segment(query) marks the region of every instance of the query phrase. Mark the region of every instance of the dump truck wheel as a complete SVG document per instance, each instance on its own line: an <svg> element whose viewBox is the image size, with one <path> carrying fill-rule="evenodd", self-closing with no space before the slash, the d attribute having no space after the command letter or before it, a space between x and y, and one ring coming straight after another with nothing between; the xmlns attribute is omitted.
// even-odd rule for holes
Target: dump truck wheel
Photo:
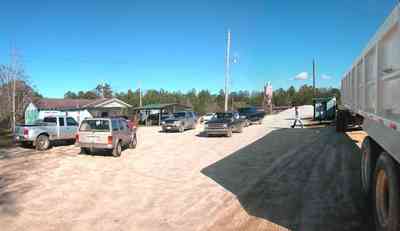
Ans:
<svg viewBox="0 0 400 231"><path fill-rule="evenodd" d="M377 157L377 150L374 143L373 142L370 137L366 137L363 142L362 144L361 151L362 156L361 157L361 175L362 189L364 193L368 198L371 192L371 187L373 176L375 166Z"/></svg>
<svg viewBox="0 0 400 231"><path fill-rule="evenodd" d="M398 169L395 162L387 153L383 152L380 156L378 160L374 174L374 191L373 196L374 200L374 215L376 227L376 230L381 231L395 231L400 230L399 220L400 216L400 202L399 183L400 181Z"/></svg>
<svg viewBox="0 0 400 231"><path fill-rule="evenodd" d="M342 132L341 129L341 121L342 123L341 119L341 115L342 115L341 111L339 111L337 112L336 121L336 131L338 132Z"/></svg>
<svg viewBox="0 0 400 231"><path fill-rule="evenodd" d="M114 148L112 152L112 155L115 157L119 157L121 155L122 151L122 146L120 141L119 141Z"/></svg>
<svg viewBox="0 0 400 231"><path fill-rule="evenodd" d="M36 148L37 150L42 151L47 150L50 146L50 141L48 136L46 135L41 135L37 138L36 143Z"/></svg>

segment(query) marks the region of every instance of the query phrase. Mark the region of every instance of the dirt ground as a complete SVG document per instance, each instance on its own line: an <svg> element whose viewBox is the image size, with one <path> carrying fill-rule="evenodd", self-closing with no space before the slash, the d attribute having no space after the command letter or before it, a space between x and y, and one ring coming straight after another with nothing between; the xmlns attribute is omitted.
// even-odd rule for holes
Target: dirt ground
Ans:
<svg viewBox="0 0 400 231"><path fill-rule="evenodd" d="M242 134L234 134L232 138L219 137L207 138L202 135L200 126L183 134L159 132L159 128L139 128L139 144L136 150L125 150L119 159L102 153L91 155L80 155L77 146L57 146L43 153L21 148L0 149L0 230L205 230L368 230L370 217L367 202L361 194L360 185L359 148L347 135L336 133L332 127L297 129L289 129L294 112L289 110L276 115L266 117L263 124L246 128ZM306 117L312 115L311 107L301 107L301 114Z"/></svg>

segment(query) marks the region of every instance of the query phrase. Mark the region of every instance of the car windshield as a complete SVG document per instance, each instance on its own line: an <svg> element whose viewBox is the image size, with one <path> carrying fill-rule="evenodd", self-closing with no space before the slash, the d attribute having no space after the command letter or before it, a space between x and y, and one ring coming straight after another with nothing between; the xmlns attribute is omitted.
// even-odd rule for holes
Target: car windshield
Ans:
<svg viewBox="0 0 400 231"><path fill-rule="evenodd" d="M178 113L174 113L173 116L176 118L185 117L186 115L186 113L184 112L176 112Z"/></svg>
<svg viewBox="0 0 400 231"><path fill-rule="evenodd" d="M215 114L211 113L207 113L206 116L213 116Z"/></svg>
<svg viewBox="0 0 400 231"><path fill-rule="evenodd" d="M233 117L233 113L217 113L216 116L216 118L223 119L229 119Z"/></svg>
<svg viewBox="0 0 400 231"><path fill-rule="evenodd" d="M86 120L84 121L83 121L80 127L80 131L95 131L106 132L110 131L110 124L108 120Z"/></svg>

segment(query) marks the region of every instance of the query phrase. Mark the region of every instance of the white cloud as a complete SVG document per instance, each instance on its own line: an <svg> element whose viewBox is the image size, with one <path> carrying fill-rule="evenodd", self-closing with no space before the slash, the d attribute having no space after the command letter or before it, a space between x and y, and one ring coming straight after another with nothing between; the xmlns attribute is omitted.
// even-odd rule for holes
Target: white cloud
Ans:
<svg viewBox="0 0 400 231"><path fill-rule="evenodd" d="M306 72L302 72L300 73L294 77L294 80L303 80L301 81L306 80L309 78L309 74Z"/></svg>
<svg viewBox="0 0 400 231"><path fill-rule="evenodd" d="M322 74L321 77L322 80L328 80L332 79L332 77L328 75L324 74Z"/></svg>

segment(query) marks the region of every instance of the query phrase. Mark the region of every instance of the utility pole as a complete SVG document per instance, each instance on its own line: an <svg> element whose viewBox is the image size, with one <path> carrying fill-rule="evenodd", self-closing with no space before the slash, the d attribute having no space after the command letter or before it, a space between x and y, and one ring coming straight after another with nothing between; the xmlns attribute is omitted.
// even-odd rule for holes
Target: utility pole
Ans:
<svg viewBox="0 0 400 231"><path fill-rule="evenodd" d="M316 89L315 85L316 73L316 66L315 59L313 59L313 97L315 100L316 96ZM314 110L313 115L313 120L315 120L316 110L315 103L313 103ZM315 102L314 100L313 102Z"/></svg>
<svg viewBox="0 0 400 231"><path fill-rule="evenodd" d="M230 69L230 52L231 38L231 34L230 29L228 29L227 38L226 58L225 76L225 106L224 108L225 112L228 111L228 99L229 95L228 88L229 79Z"/></svg>
<svg viewBox="0 0 400 231"><path fill-rule="evenodd" d="M316 85L315 87L316 81L316 67L315 58L313 61L313 96L315 99L316 95Z"/></svg>
<svg viewBox="0 0 400 231"><path fill-rule="evenodd" d="M138 82L138 86L139 100L139 107L142 107L142 99L141 84L139 80Z"/></svg>
<svg viewBox="0 0 400 231"><path fill-rule="evenodd" d="M16 87L17 69L17 54L16 50L15 45L16 44L12 43L11 48L11 64L12 72L11 70L12 78L12 130L13 134L15 132L16 122Z"/></svg>

